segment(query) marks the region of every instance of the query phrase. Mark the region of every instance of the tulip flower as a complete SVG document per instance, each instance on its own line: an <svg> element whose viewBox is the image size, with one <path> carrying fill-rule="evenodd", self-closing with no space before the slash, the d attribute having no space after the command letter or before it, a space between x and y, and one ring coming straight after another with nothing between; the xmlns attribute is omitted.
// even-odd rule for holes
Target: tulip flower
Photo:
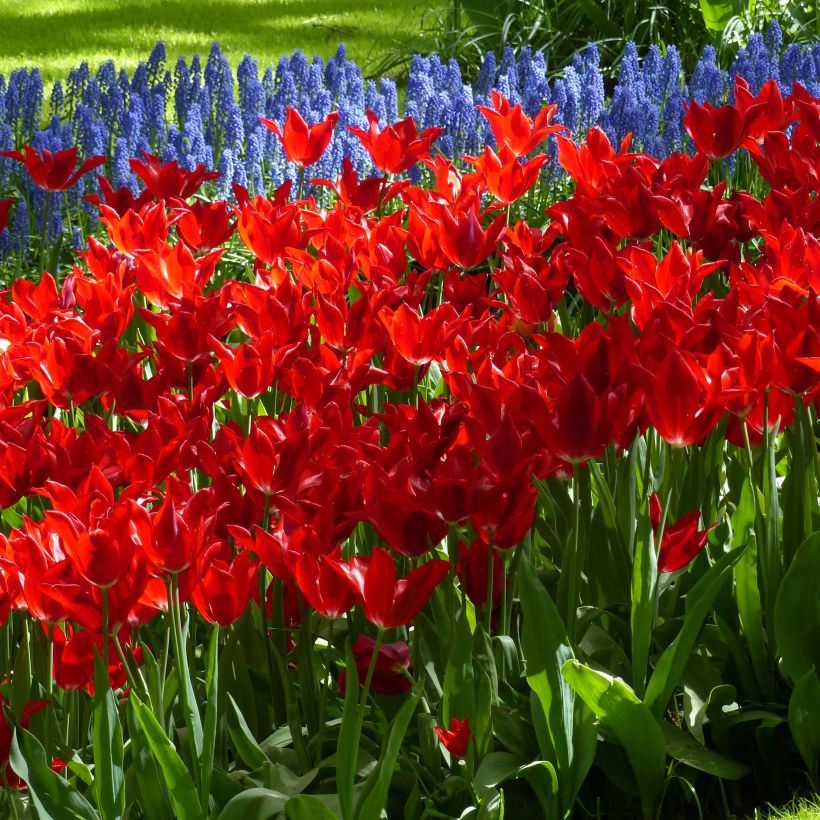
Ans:
<svg viewBox="0 0 820 820"><path fill-rule="evenodd" d="M297 110L291 106L287 111L285 123L282 129L274 121L264 118L260 118L261 123L278 136L282 143L286 155L289 161L302 168L315 164L323 155L329 144L333 134L333 129L339 117L339 112L332 112L322 121L309 127Z"/></svg>
<svg viewBox="0 0 820 820"><path fill-rule="evenodd" d="M382 643L379 647L370 688L371 692L392 696L408 691L413 687L408 677L412 669L409 658L409 647L403 640L390 643ZM375 641L371 638L361 635L351 648L356 663L357 675L360 685L364 684L371 663ZM339 677L339 688L344 693L346 686L346 670L341 670Z"/></svg>
<svg viewBox="0 0 820 820"><path fill-rule="evenodd" d="M508 205L522 197L537 181L540 170L549 159L545 154L539 154L523 164L515 154L506 147L501 150L500 154L496 154L490 146L486 146L483 156L466 158L483 177L487 188L493 196L503 204Z"/></svg>
<svg viewBox="0 0 820 820"><path fill-rule="evenodd" d="M506 147L517 157L527 155L546 140L550 134L566 131L566 127L562 125L551 125L550 122L557 111L558 106L554 104L543 107L536 116L535 120L531 120L524 112L520 104L511 107L508 99L497 90L492 90L492 107L480 105L476 107L484 116L489 123L499 150Z"/></svg>
<svg viewBox="0 0 820 820"><path fill-rule="evenodd" d="M354 595L362 606L366 619L383 630L408 625L426 604L434 590L450 570L450 562L442 559L432 559L411 570L408 576L397 581L395 563L388 550L376 547L371 556L354 556L349 563L331 559L334 569L347 580Z"/></svg>
<svg viewBox="0 0 820 820"><path fill-rule="evenodd" d="M0 199L0 232L7 227L9 214L10 209L15 200L14 198L9 198L5 199Z"/></svg>
<svg viewBox="0 0 820 820"><path fill-rule="evenodd" d="M348 126L348 130L359 138L377 168L389 174L400 174L429 156L432 144L444 130L443 128L428 128L420 136L412 117L408 117L392 125L380 130L378 114L368 109L367 116L369 127L367 131L353 126Z"/></svg>
<svg viewBox="0 0 820 820"><path fill-rule="evenodd" d="M766 103L762 102L750 104L741 112L738 107L730 105L716 107L707 102L700 104L692 101L684 117L684 127L700 152L710 159L719 159L727 156L737 149L746 138L752 123L766 110Z"/></svg>
<svg viewBox="0 0 820 820"><path fill-rule="evenodd" d="M449 731L436 725L435 731L445 749L454 757L459 758L463 758L467 756L470 741L472 737L468 719L460 720L455 718L451 718Z"/></svg>
<svg viewBox="0 0 820 820"><path fill-rule="evenodd" d="M186 200L195 194L205 182L218 179L221 173L206 171L204 164L200 164L192 171L181 168L176 160L164 164L158 156L143 152L144 162L133 158L129 160L130 169L137 175L154 198L161 200L181 199Z"/></svg>
<svg viewBox="0 0 820 820"><path fill-rule="evenodd" d="M54 192L67 190L73 187L83 175L99 167L107 162L107 157L98 155L87 158L79 167L75 169L78 152L76 146L54 153L45 149L41 155L28 145L24 145L22 151L7 150L0 151L0 155L23 163L35 184L46 191Z"/></svg>
<svg viewBox="0 0 820 820"><path fill-rule="evenodd" d="M717 522L703 530L699 530L700 512L696 510L679 517L674 523L666 522L658 555L658 572L671 573L684 568L703 550L708 540L708 533L717 526ZM650 517L653 529L656 534L660 525L662 509L657 494L653 494L650 499Z"/></svg>

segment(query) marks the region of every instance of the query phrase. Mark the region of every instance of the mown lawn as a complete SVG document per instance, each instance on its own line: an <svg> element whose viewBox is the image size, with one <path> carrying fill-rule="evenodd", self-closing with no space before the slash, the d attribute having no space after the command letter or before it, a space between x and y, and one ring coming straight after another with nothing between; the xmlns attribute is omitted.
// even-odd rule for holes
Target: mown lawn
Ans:
<svg viewBox="0 0 820 820"><path fill-rule="evenodd" d="M66 75L70 69L86 59L93 67L107 59L114 59L118 67L133 68L141 59L145 59L158 39L164 39L171 64L178 55L206 54L213 40L218 40L234 67L245 53L253 55L262 66L275 63L278 57L299 48L309 55L332 56L340 42L345 42L350 57L365 66L418 27L419 14L427 4L418 0L200 0L193 2L188 0L0 0L0 73L5 74L22 65L39 66L47 84Z"/></svg>

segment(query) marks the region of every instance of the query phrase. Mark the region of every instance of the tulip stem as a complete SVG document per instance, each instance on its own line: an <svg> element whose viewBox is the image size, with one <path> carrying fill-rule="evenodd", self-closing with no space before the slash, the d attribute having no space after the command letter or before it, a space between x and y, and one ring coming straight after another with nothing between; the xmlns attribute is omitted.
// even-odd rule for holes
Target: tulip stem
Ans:
<svg viewBox="0 0 820 820"><path fill-rule="evenodd" d="M51 213L52 197L52 192L46 189L42 221L40 239L40 263L41 271L48 271L46 252L47 236Z"/></svg>
<svg viewBox="0 0 820 820"><path fill-rule="evenodd" d="M492 631L493 594L494 554L492 532L488 530L488 557L487 555L488 567L485 607L485 615L487 623L487 634L491 637Z"/></svg>

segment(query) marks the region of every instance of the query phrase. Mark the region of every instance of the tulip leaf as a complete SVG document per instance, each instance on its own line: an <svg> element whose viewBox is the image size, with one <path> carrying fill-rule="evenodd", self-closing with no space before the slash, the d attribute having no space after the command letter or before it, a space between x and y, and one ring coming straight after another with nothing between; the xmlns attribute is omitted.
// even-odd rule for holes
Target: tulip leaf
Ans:
<svg viewBox="0 0 820 820"><path fill-rule="evenodd" d="M775 632L778 652L782 659L783 668L793 681L800 681L811 668L820 669L820 585L816 582L820 575L820 531L811 535L797 550L793 560L781 583L775 605Z"/></svg>
<svg viewBox="0 0 820 820"><path fill-rule="evenodd" d="M456 613L453 634L444 674L442 705L442 719L447 726L454 716L460 719L473 716L475 709L475 681L473 665L473 634L465 612L461 609Z"/></svg>
<svg viewBox="0 0 820 820"><path fill-rule="evenodd" d="M40 817L52 820L99 820L99 815L85 797L66 780L53 771L47 763L45 751L37 739L30 733L18 725L15 730L10 752L10 763L14 772L28 784L33 803Z"/></svg>
<svg viewBox="0 0 820 820"><path fill-rule="evenodd" d="M789 726L796 745L805 762L815 788L817 787L818 760L820 760L820 721L816 718L820 712L820 681L813 667L798 681L790 697L788 710Z"/></svg>
<svg viewBox="0 0 820 820"><path fill-rule="evenodd" d="M200 804L203 811L207 816L210 791L210 785L214 762L218 719L218 680L219 666L218 659L219 637L219 627L214 625L208 647L207 660L206 693L207 698L203 734L203 745L200 760Z"/></svg>
<svg viewBox="0 0 820 820"><path fill-rule="evenodd" d="M731 546L735 547L743 544L747 545L747 549L734 568L735 591L740 622L747 642L749 654L758 684L765 687L770 677L770 670L766 653L758 571L757 548L755 528L756 513L755 496L756 491L747 478L742 487L739 501L731 520L733 532Z"/></svg>
<svg viewBox="0 0 820 820"><path fill-rule="evenodd" d="M310 795L299 795L289 799L285 806L285 810L287 817L291 820L336 820L336 816L330 808L317 797Z"/></svg>
<svg viewBox="0 0 820 820"><path fill-rule="evenodd" d="M690 734L679 729L670 723L663 721L659 723L666 745L666 750L669 756L695 769L726 780L738 780L744 777L749 771L748 767L734 760L705 747Z"/></svg>
<svg viewBox="0 0 820 820"><path fill-rule="evenodd" d="M536 576L530 561L524 557L519 564L518 577L523 620L521 642L526 664L527 679L537 706L532 710L541 756L552 764L557 774L563 811L569 810L593 761L595 752L595 733L592 715L586 707L576 699L573 689L562 674L563 666L575 657L564 625L552 599Z"/></svg>
<svg viewBox="0 0 820 820"><path fill-rule="evenodd" d="M718 33L722 33L731 18L736 15L735 4L730 0L699 0L700 7L705 25L709 30Z"/></svg>
<svg viewBox="0 0 820 820"><path fill-rule="evenodd" d="M228 704L226 720L228 731L239 756L251 771L261 768L268 762L268 758L253 736L238 706L232 696L228 693Z"/></svg>
<svg viewBox="0 0 820 820"><path fill-rule="evenodd" d="M157 721L151 710L132 693L130 700L140 726L160 770L176 815L179 820L201 820L204 816L200 808L197 792L190 774L181 758L163 729Z"/></svg>
<svg viewBox="0 0 820 820"><path fill-rule="evenodd" d="M658 571L657 566L657 552L646 502L641 507L637 529L632 576L631 595L632 673L633 683L637 692L643 693L646 679L654 618Z"/></svg>
<svg viewBox="0 0 820 820"><path fill-rule="evenodd" d="M644 818L653 818L656 803L663 784L666 758L665 741L660 727L647 706L639 700L632 689L621 679L590 668L573 659L565 663L562 669L563 675L575 691L589 706L604 726L610 729L623 747L635 774L640 794Z"/></svg>
<svg viewBox="0 0 820 820"><path fill-rule="evenodd" d="M421 695L421 687L417 684L414 689L391 722L391 727L376 768L369 775L360 794L355 815L358 820L378 820L385 806L390 785L403 740Z"/></svg>
<svg viewBox="0 0 820 820"><path fill-rule="evenodd" d="M728 578L733 567L743 554L745 547L740 547L724 555L703 575L686 596L686 611L682 626L676 638L664 652L656 666L645 695L645 703L657 719L661 719L675 688L678 684L715 598Z"/></svg>
<svg viewBox="0 0 820 820"><path fill-rule="evenodd" d="M121 816L125 810L125 794L123 770L123 760L124 754L122 729L119 719L115 697L110 685L108 673L104 660L95 649L94 666L94 681L95 689L92 710L93 729L92 733L94 761L95 787L99 810L103 820L108 820Z"/></svg>
<svg viewBox="0 0 820 820"><path fill-rule="evenodd" d="M344 704L336 754L336 786L338 791L343 817L348 818L353 817L354 786L355 776L358 760L358 695L359 691L358 680L358 672L349 639L345 645L346 675Z"/></svg>
<svg viewBox="0 0 820 820"><path fill-rule="evenodd" d="M287 795L272 790L261 788L252 788L241 792L230 799L218 816L218 820L271 820L281 816L289 800Z"/></svg>
<svg viewBox="0 0 820 820"><path fill-rule="evenodd" d="M134 709L128 709L126 713L130 738L129 749L129 755L131 762L129 769L129 783L132 775L136 778L136 791L144 816L159 820L172 820L173 816L170 805L163 789L157 788L157 784L160 779L160 775L144 734L140 730Z"/></svg>

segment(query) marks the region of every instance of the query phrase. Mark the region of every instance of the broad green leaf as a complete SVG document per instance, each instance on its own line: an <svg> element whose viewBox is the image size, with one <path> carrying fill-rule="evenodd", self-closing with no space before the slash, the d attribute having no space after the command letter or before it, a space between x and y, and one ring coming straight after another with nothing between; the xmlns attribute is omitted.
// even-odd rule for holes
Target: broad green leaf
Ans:
<svg viewBox="0 0 820 820"><path fill-rule="evenodd" d="M473 781L475 786L480 789L485 789L495 787L512 777L519 771L523 762L520 758L507 752L492 752L484 757L475 774Z"/></svg>
<svg viewBox="0 0 820 820"><path fill-rule="evenodd" d="M814 669L810 669L796 684L789 701L789 726L796 745L807 766L809 774L816 787L817 783L818 758L820 759L820 710L820 682Z"/></svg>
<svg viewBox="0 0 820 820"><path fill-rule="evenodd" d="M204 816L201 811L195 786L190 774L178 753L149 708L132 693L130 697L131 705L164 780L170 800L174 808L178 820L201 820Z"/></svg>
<svg viewBox="0 0 820 820"><path fill-rule="evenodd" d="M378 820L386 803L389 788L404 737L421 695L421 688L417 685L392 721L388 736L377 766L368 778L361 793L355 816L360 820Z"/></svg>
<svg viewBox="0 0 820 820"><path fill-rule="evenodd" d="M94 667L95 691L92 709L92 741L94 760L94 781L99 811L104 820L115 819L125 812L125 793L123 771L123 736L115 698L109 682L108 671L102 658L95 648Z"/></svg>
<svg viewBox="0 0 820 820"><path fill-rule="evenodd" d="M553 601L535 574L531 563L525 556L519 564L518 577L523 620L521 639L522 649L526 662L527 680L539 707L533 710L534 723L542 758L551 763L557 773L562 810L569 810L594 759L595 735L592 715L581 703L577 702L574 691L562 674L564 664L575 657L564 625Z"/></svg>
<svg viewBox="0 0 820 820"><path fill-rule="evenodd" d="M237 752L242 760L252 771L262 767L269 760L254 738L239 708L231 695L229 693L226 720L228 730Z"/></svg>
<svg viewBox="0 0 820 820"><path fill-rule="evenodd" d="M281 816L289 799L286 795L271 790L259 788L252 788L235 795L225 806L219 815L217 820L271 820Z"/></svg>
<svg viewBox="0 0 820 820"><path fill-rule="evenodd" d="M127 708L127 717L130 741L129 745L130 773L135 776L138 801L142 807L144 816L156 820L172 820L173 814L163 788L157 788L157 784L160 780L160 775L144 734L141 730L133 709ZM130 782L126 781L126 789L130 788Z"/></svg>
<svg viewBox="0 0 820 820"><path fill-rule="evenodd" d="M742 487L739 502L731 520L733 533L731 547L747 545L747 550L741 557L734 569L735 591L740 622L745 636L756 680L760 686L767 688L771 670L766 653L758 571L757 548L755 529L755 492L747 478Z"/></svg>
<svg viewBox="0 0 820 820"><path fill-rule="evenodd" d="M669 756L693 768L722 779L733 780L738 780L744 777L749 771L748 767L703 746L692 735L677 728L664 720L660 725L666 745L666 750Z"/></svg>
<svg viewBox="0 0 820 820"><path fill-rule="evenodd" d="M452 640L445 670L443 685L442 710L443 721L447 726L453 717L460 719L473 716L475 709L475 689L473 663L473 635L465 613L460 609L456 615Z"/></svg>
<svg viewBox="0 0 820 820"><path fill-rule="evenodd" d="M714 32L721 33L724 29L729 21L735 14L735 4L729 0L699 0L701 10L704 22L707 28Z"/></svg>
<svg viewBox="0 0 820 820"><path fill-rule="evenodd" d="M10 761L13 771L27 783L34 804L40 817L50 820L99 820L99 816L95 810L80 792L52 770L47 762L44 749L34 736L20 726L16 726L10 752Z"/></svg>
<svg viewBox="0 0 820 820"><path fill-rule="evenodd" d="M289 799L285 806L285 810L287 817L291 820L336 820L336 816L326 804L316 797L309 795L299 795Z"/></svg>
<svg viewBox="0 0 820 820"><path fill-rule="evenodd" d="M572 659L563 666L562 673L574 690L587 704L604 726L610 729L624 748L636 777L640 793L644 818L652 818L663 783L666 757L665 742L659 725L646 705L639 700L632 689L622 680L587 667Z"/></svg>
<svg viewBox="0 0 820 820"><path fill-rule="evenodd" d="M745 548L739 547L723 556L703 575L686 596L686 611L681 629L674 641L664 652L657 664L648 686L644 701L658 721L662 718L674 689L678 684L711 607L716 596L728 578L732 568L741 556Z"/></svg>
<svg viewBox="0 0 820 820"><path fill-rule="evenodd" d="M811 668L820 669L820 583L820 532L812 534L798 549L791 564L781 583L775 605L775 629L778 653L781 657L784 670L795 682L801 680Z"/></svg>

